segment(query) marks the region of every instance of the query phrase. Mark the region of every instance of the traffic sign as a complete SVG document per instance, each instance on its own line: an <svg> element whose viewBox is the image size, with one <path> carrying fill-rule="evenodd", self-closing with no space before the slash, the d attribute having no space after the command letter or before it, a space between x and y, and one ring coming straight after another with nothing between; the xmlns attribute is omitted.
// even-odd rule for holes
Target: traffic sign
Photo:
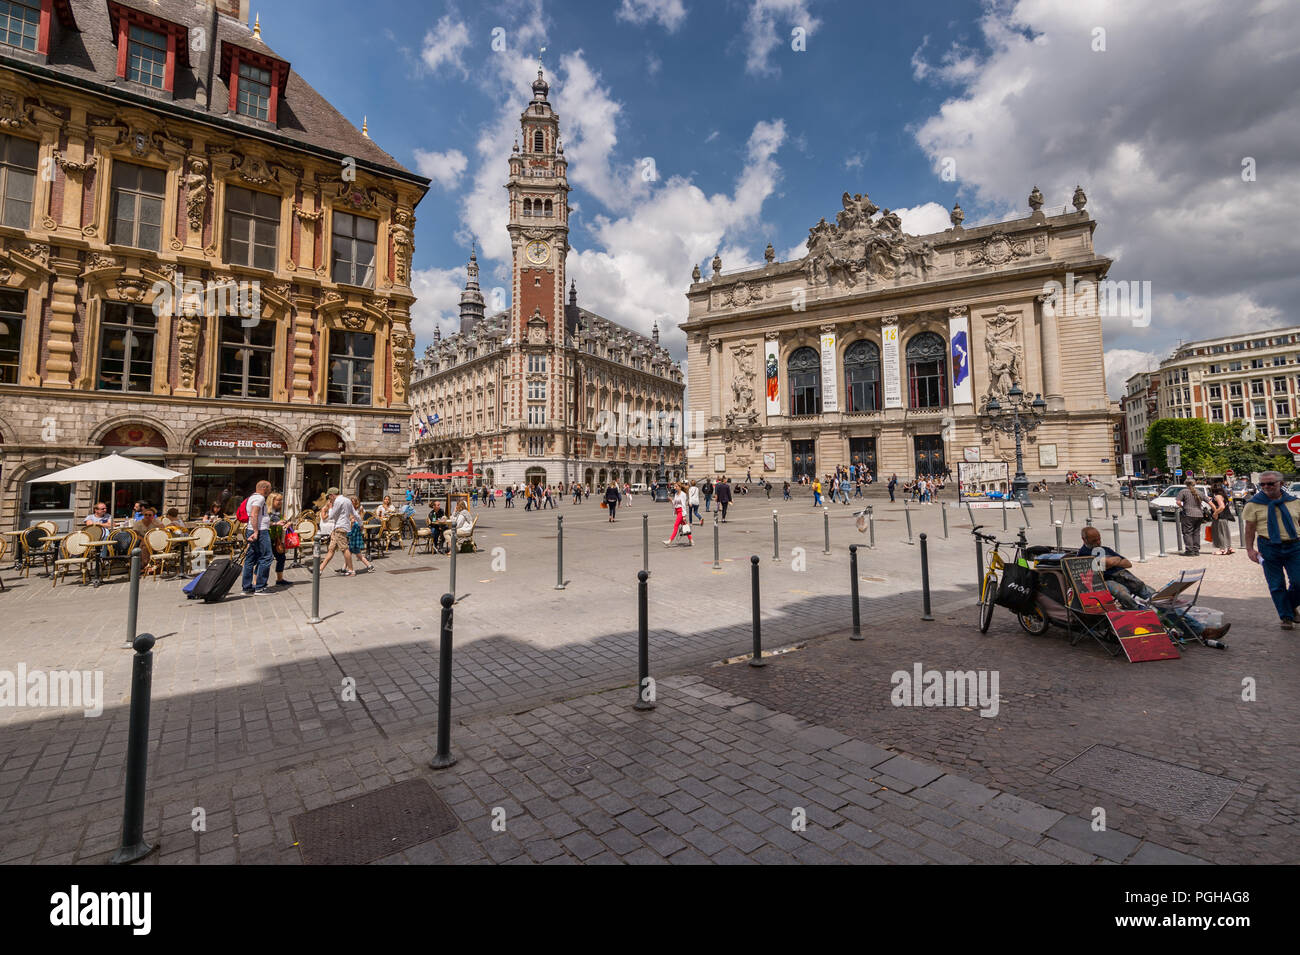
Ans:
<svg viewBox="0 0 1300 955"><path fill-rule="evenodd" d="M1174 472L1176 477L1181 477L1183 474L1183 470L1180 468L1176 468Z"/></svg>
<svg viewBox="0 0 1300 955"><path fill-rule="evenodd" d="M1294 434L1288 438L1287 443L1288 450L1294 455L1296 454L1300 454L1300 434Z"/></svg>
<svg viewBox="0 0 1300 955"><path fill-rule="evenodd" d="M1230 468L1225 471L1225 479L1231 479L1235 476L1235 472Z"/></svg>
<svg viewBox="0 0 1300 955"><path fill-rule="evenodd" d="M1181 463L1181 445L1175 444L1171 444L1166 446L1167 464L1170 468L1178 468Z"/></svg>

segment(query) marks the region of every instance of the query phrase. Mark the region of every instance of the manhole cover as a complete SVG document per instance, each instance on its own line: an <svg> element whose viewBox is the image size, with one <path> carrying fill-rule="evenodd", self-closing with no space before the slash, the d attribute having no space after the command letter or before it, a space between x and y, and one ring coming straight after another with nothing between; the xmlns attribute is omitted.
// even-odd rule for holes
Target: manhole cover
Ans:
<svg viewBox="0 0 1300 955"><path fill-rule="evenodd" d="M1207 823L1216 816L1239 786L1239 781L1206 773L1164 761L1132 754L1105 745L1094 745L1057 770L1054 775L1111 794L1131 799L1169 815Z"/></svg>
<svg viewBox="0 0 1300 955"><path fill-rule="evenodd" d="M305 864L366 864L453 831L459 824L457 817L424 779L416 779L399 783L293 817L291 824Z"/></svg>
<svg viewBox="0 0 1300 955"><path fill-rule="evenodd" d="M389 574L405 574L430 571L434 569L432 566L425 565L419 566L386 571Z"/></svg>

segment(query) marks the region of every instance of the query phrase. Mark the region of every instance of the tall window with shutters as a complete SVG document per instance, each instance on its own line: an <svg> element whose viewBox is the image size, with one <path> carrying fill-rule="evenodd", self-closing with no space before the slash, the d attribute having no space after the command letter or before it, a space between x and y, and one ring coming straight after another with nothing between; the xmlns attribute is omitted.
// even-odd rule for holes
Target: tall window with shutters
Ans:
<svg viewBox="0 0 1300 955"><path fill-rule="evenodd" d="M226 193L226 258L229 263L267 270L275 270L278 229L280 222L280 197L230 186Z"/></svg>
<svg viewBox="0 0 1300 955"><path fill-rule="evenodd" d="M3 204L0 214L0 220L4 225L23 229L30 228L35 191L36 171L38 163L38 144L34 141L3 134L0 138L0 200Z"/></svg>
<svg viewBox="0 0 1300 955"><path fill-rule="evenodd" d="M166 176L163 170L115 161L112 176L112 243L155 251L160 249Z"/></svg>
<svg viewBox="0 0 1300 955"><path fill-rule="evenodd" d="M333 216L332 277L334 281L368 288L374 288L375 257L377 233L377 220L336 211Z"/></svg>

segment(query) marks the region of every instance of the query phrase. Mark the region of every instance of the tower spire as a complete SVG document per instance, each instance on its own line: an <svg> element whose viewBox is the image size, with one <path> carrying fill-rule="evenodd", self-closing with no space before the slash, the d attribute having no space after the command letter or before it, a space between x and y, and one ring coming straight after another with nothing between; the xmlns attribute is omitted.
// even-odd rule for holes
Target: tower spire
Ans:
<svg viewBox="0 0 1300 955"><path fill-rule="evenodd" d="M472 242L471 254L467 267L467 280L459 301L460 325L460 334L467 334L473 331L478 323L483 319L485 312L484 300L479 285L479 268L476 257L476 245Z"/></svg>

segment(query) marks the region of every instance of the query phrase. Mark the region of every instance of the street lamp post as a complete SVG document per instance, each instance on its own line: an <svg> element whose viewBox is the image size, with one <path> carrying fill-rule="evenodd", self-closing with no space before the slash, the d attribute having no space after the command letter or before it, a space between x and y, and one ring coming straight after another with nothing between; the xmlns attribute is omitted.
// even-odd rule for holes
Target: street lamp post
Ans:
<svg viewBox="0 0 1300 955"><path fill-rule="evenodd" d="M1023 466L1022 434L1033 431L1042 423L1048 406L1040 394L1036 394L1031 402L1017 381L1007 393L1005 407L994 395L988 399L982 417L982 424L986 429L993 428L1015 436L1016 469L1011 488L1012 494L1022 507L1033 506L1028 496L1028 483Z"/></svg>

